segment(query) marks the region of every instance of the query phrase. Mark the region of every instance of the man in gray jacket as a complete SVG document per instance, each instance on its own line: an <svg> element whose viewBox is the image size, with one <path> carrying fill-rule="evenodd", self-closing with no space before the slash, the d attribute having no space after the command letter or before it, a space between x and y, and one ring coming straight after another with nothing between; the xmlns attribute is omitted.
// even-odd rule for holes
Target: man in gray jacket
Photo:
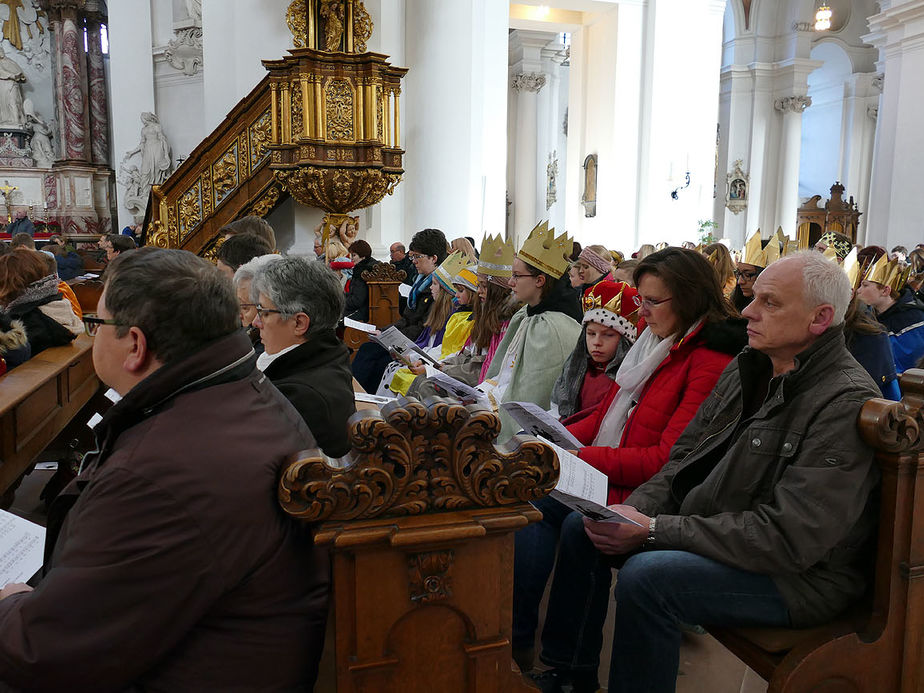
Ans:
<svg viewBox="0 0 924 693"><path fill-rule="evenodd" d="M872 451L859 436L856 419L864 402L880 394L875 384L845 348L842 326L851 291L846 275L833 263L814 252L784 258L765 269L754 285L754 301L743 311L748 323L749 346L725 370L714 391L672 449L669 464L616 508L641 526L584 521L586 534L598 552L609 555L631 554L618 573L616 623L609 691L674 691L682 623L808 627L832 618L864 593L875 519L870 500L879 480Z"/></svg>

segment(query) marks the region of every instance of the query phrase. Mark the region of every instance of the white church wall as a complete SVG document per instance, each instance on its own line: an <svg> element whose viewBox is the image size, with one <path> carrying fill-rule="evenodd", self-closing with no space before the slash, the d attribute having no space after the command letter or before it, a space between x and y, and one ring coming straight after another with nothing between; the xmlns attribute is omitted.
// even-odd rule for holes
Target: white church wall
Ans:
<svg viewBox="0 0 924 693"><path fill-rule="evenodd" d="M808 95L812 100L812 104L802 115L801 151L799 181L799 197L804 198L826 193L838 177L842 148L842 127L845 85L851 73L851 63L845 51L836 43L824 42L816 45L811 52L812 59L823 61L823 65L808 76Z"/></svg>
<svg viewBox="0 0 924 693"><path fill-rule="evenodd" d="M426 227L441 228L448 238L470 235L480 238L482 188L487 191L484 228L502 230L505 183L505 150L503 136L482 135L494 123L505 123L506 111L507 47L507 4L498 0L479 0L472 2L437 0L407 0L405 58L411 70L404 81L402 121L402 133L407 151L405 159L405 227L409 234Z"/></svg>

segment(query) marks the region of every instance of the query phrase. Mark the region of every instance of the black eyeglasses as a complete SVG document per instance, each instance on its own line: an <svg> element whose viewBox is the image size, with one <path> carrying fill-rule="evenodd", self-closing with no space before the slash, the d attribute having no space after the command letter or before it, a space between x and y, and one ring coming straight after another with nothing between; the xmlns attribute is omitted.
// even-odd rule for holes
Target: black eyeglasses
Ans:
<svg viewBox="0 0 924 693"><path fill-rule="evenodd" d="M112 319L104 319L92 316L84 316L82 320L84 324L86 334L89 336L95 336L102 325L125 326Z"/></svg>
<svg viewBox="0 0 924 693"><path fill-rule="evenodd" d="M748 281L752 281L757 278L760 272L758 271L746 272L748 271L740 271L736 269L734 272L734 276L737 278L742 278Z"/></svg>
<svg viewBox="0 0 924 693"><path fill-rule="evenodd" d="M282 315L286 314L281 310L264 308L258 304L254 304L254 307L258 315L262 320L266 315L273 314L278 314Z"/></svg>
<svg viewBox="0 0 924 693"><path fill-rule="evenodd" d="M672 297L657 300L653 299L642 298L640 295L633 296L633 301L636 306L643 308L647 311L651 311L652 308L672 300Z"/></svg>
<svg viewBox="0 0 924 693"><path fill-rule="evenodd" d="M257 308L259 304L253 303L239 303L239 307L242 309L246 309Z"/></svg>

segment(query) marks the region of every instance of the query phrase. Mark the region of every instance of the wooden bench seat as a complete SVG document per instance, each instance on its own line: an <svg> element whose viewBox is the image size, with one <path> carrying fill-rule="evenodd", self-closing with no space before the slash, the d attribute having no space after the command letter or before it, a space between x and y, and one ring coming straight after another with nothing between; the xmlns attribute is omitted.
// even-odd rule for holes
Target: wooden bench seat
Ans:
<svg viewBox="0 0 924 693"><path fill-rule="evenodd" d="M858 424L865 441L874 448L882 476L880 495L880 519L875 560L875 576L870 598L831 623L810 629L748 628L709 628L709 633L769 683L769 693L839 692L864 693L917 693L924 690L924 452L921 445L924 432L924 370L905 371L901 379L904 396L900 403L877 399L865 403Z"/></svg>
<svg viewBox="0 0 924 693"><path fill-rule="evenodd" d="M375 325L378 329L383 329L397 321L400 316L399 304L400 300L399 287L407 274L402 270L398 270L391 263L383 262L377 265L371 270L364 271L361 276L367 283L369 290L369 323ZM368 340L369 334L352 328L345 328L343 336L343 341L350 351L351 361L357 350Z"/></svg>
<svg viewBox="0 0 924 693"><path fill-rule="evenodd" d="M0 493L7 508L13 497L9 492L29 469L37 457L67 425L96 392L100 384L92 363L92 338L82 334L69 346L46 349L0 378Z"/></svg>

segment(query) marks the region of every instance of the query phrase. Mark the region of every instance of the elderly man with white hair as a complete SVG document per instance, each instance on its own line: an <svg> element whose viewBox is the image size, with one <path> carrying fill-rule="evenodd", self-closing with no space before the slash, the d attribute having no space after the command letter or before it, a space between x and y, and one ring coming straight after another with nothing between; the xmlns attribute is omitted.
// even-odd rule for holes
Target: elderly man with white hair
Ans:
<svg viewBox="0 0 924 693"><path fill-rule="evenodd" d="M265 350L258 358L257 365L299 412L325 454L334 459L349 453L348 419L356 411L348 349L336 336L335 330L343 311L345 300L337 277L326 265L303 257L289 256L261 264L256 270L251 281L251 297L256 305L253 324L259 331Z"/></svg>
<svg viewBox="0 0 924 693"><path fill-rule="evenodd" d="M572 541L573 591L592 591L585 580L597 560L622 561L616 584L616 622L608 691L674 691L682 625L807 627L830 620L864 593L869 562L867 548L875 533L876 520L871 501L879 479L872 451L860 438L857 417L866 400L880 395L877 386L844 346L843 323L851 291L846 275L835 263L811 251L787 257L765 268L754 284L754 300L742 313L748 320L749 345L725 369L714 390L672 448L669 461L656 476L633 492L617 509L639 525L584 521L583 543ZM605 610L605 604L575 609L574 648L581 648L581 619Z"/></svg>

